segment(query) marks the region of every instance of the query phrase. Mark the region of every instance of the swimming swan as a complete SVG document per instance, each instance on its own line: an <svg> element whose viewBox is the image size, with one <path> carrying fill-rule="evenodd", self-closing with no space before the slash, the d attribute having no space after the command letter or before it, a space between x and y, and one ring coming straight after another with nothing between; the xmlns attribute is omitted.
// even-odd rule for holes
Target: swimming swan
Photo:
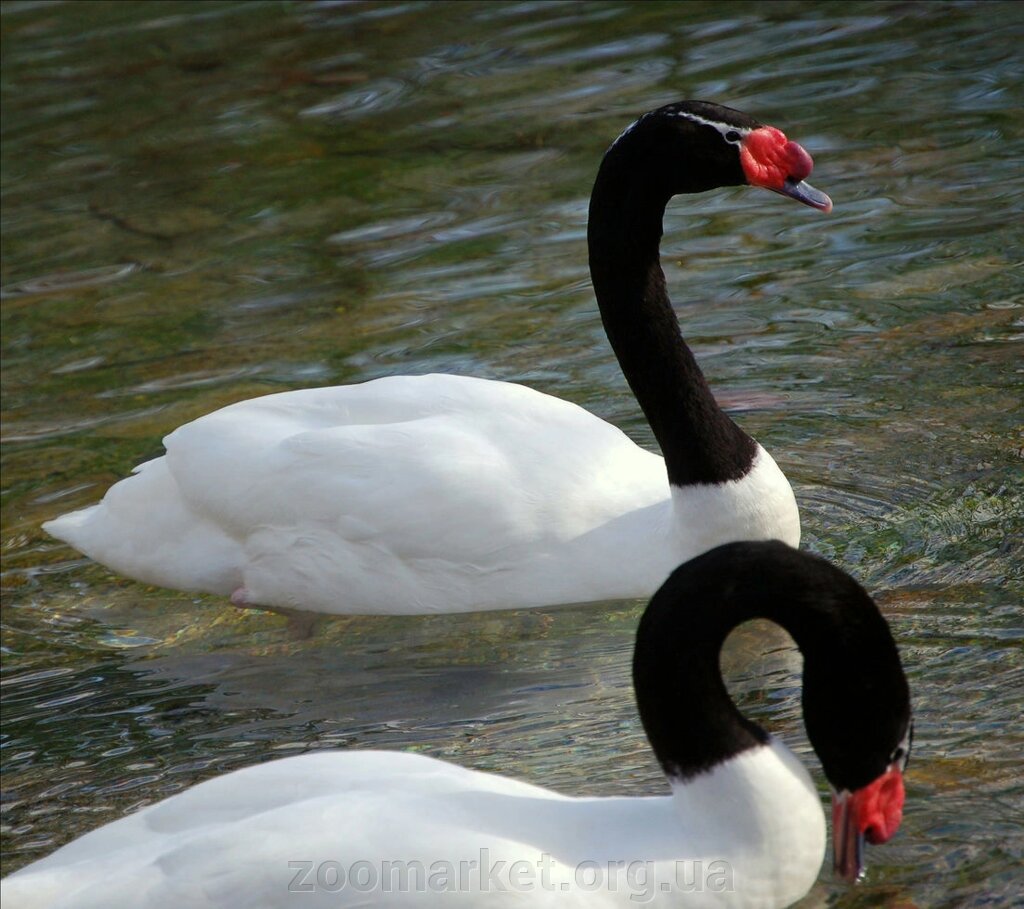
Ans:
<svg viewBox="0 0 1024 909"><path fill-rule="evenodd" d="M776 538L796 546L800 523L792 488L770 455L720 409L678 327L658 258L663 214L670 197L745 183L774 190L825 212L832 208L830 199L804 182L813 163L802 147L743 113L706 102L686 101L650 111L625 130L606 152L592 191L588 233L590 268L598 304L610 343L664 453L664 459L635 445L620 430L571 403L510 383L447 375L387 377L356 385L291 391L239 402L180 427L164 439L167 454L136 467L134 475L114 485L100 503L46 522L44 530L120 573L153 585L226 595L238 606L286 607L318 612L411 614L529 607L651 595L677 563L731 540Z"/></svg>
<svg viewBox="0 0 1024 909"><path fill-rule="evenodd" d="M8 877L1 885L4 909L169 909L307 907L636 907L782 907L802 898L818 878L827 839L821 801L809 775L794 753L740 713L725 690L719 667L719 649L732 628L753 617L774 620L792 635L803 654L803 710L806 729L832 787L835 868L850 881L860 875L863 841L885 842L899 827L904 797L902 774L909 752L911 724L908 688L888 626L869 596L853 579L824 560L776 542L741 542L717 548L678 568L653 598L638 628L633 667L635 693L642 723L669 784L670 794L644 797L571 797L520 781L463 768L418 754L381 751L322 751L268 762L216 777L93 831Z"/></svg>

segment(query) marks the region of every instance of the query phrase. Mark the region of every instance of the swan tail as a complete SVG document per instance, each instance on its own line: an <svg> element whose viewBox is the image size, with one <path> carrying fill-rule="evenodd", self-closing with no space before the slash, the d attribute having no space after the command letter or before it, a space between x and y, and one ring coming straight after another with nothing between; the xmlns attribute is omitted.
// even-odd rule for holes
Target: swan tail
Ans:
<svg viewBox="0 0 1024 909"><path fill-rule="evenodd" d="M242 545L192 508L182 496L164 458L158 458L139 466L133 475L115 484L99 503L58 517L42 524L44 531L114 571L145 583L182 590L228 595L241 586Z"/></svg>

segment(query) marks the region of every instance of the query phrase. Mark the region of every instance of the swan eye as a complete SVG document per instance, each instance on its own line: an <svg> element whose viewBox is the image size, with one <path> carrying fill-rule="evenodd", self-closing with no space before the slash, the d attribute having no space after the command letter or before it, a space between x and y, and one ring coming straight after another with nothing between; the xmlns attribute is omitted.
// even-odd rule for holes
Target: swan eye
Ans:
<svg viewBox="0 0 1024 909"><path fill-rule="evenodd" d="M724 138L731 143L737 143L741 139L740 135L737 131L733 130L728 130L725 134Z"/></svg>

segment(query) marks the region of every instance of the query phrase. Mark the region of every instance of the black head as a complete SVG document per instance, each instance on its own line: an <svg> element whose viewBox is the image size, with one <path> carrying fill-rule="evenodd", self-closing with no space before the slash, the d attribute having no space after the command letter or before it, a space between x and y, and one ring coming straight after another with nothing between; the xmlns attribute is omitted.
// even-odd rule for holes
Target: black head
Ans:
<svg viewBox="0 0 1024 909"><path fill-rule="evenodd" d="M831 199L803 182L814 166L811 157L800 145L787 139L784 133L738 110L709 102L682 101L655 109L631 124L613 144L606 154L605 165L613 170L632 168L640 186L648 185L657 191L649 194L667 199L676 194L696 193L720 187L747 184L767 188L824 211L831 211Z"/></svg>
<svg viewBox="0 0 1024 909"><path fill-rule="evenodd" d="M740 160L740 148L743 138L762 125L748 115L720 105L696 101L682 101L656 109L645 114L627 128L609 149L608 156L613 161L639 158L645 162L644 173L660 177L664 182L668 198L676 194L701 192L723 186L743 185L748 182Z"/></svg>
<svg viewBox="0 0 1024 909"><path fill-rule="evenodd" d="M909 689L888 624L869 595L850 576L819 558L823 569L815 607L816 619L804 630L791 632L804 654L802 703L806 731L833 789L854 792L883 775L893 764L901 769L908 759L912 724Z"/></svg>

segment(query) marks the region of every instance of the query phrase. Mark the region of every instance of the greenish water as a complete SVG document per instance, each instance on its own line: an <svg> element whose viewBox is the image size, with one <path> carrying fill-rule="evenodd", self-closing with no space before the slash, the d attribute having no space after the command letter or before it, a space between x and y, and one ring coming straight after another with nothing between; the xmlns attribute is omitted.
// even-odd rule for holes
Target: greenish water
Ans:
<svg viewBox="0 0 1024 909"><path fill-rule="evenodd" d="M1024 7L1012 4L508 3L79 3L2 5L3 67L3 854L8 872L107 820L215 774L268 758L323 747L404 747L577 794L652 793L664 789L635 714L627 667L640 603L474 616L322 619L309 639L297 640L280 617L123 581L42 534L41 521L98 499L109 484L155 453L170 428L226 403L272 391L436 369L520 381L580 403L650 446L653 441L605 343L588 280L584 236L588 191L603 149L640 111L687 96L723 101L777 125L816 155L815 183L837 203L829 218L763 193L736 190L676 203L667 216L663 258L680 319L718 395L788 472L802 507L806 547L827 554L876 592L902 647L918 715L904 827L892 844L870 850L868 880L851 892L824 873L807 906L1013 906L1024 900L1020 713L1023 690L1022 345ZM799 720L799 667L782 638L752 631L733 640L726 662L743 708L806 752Z"/></svg>

